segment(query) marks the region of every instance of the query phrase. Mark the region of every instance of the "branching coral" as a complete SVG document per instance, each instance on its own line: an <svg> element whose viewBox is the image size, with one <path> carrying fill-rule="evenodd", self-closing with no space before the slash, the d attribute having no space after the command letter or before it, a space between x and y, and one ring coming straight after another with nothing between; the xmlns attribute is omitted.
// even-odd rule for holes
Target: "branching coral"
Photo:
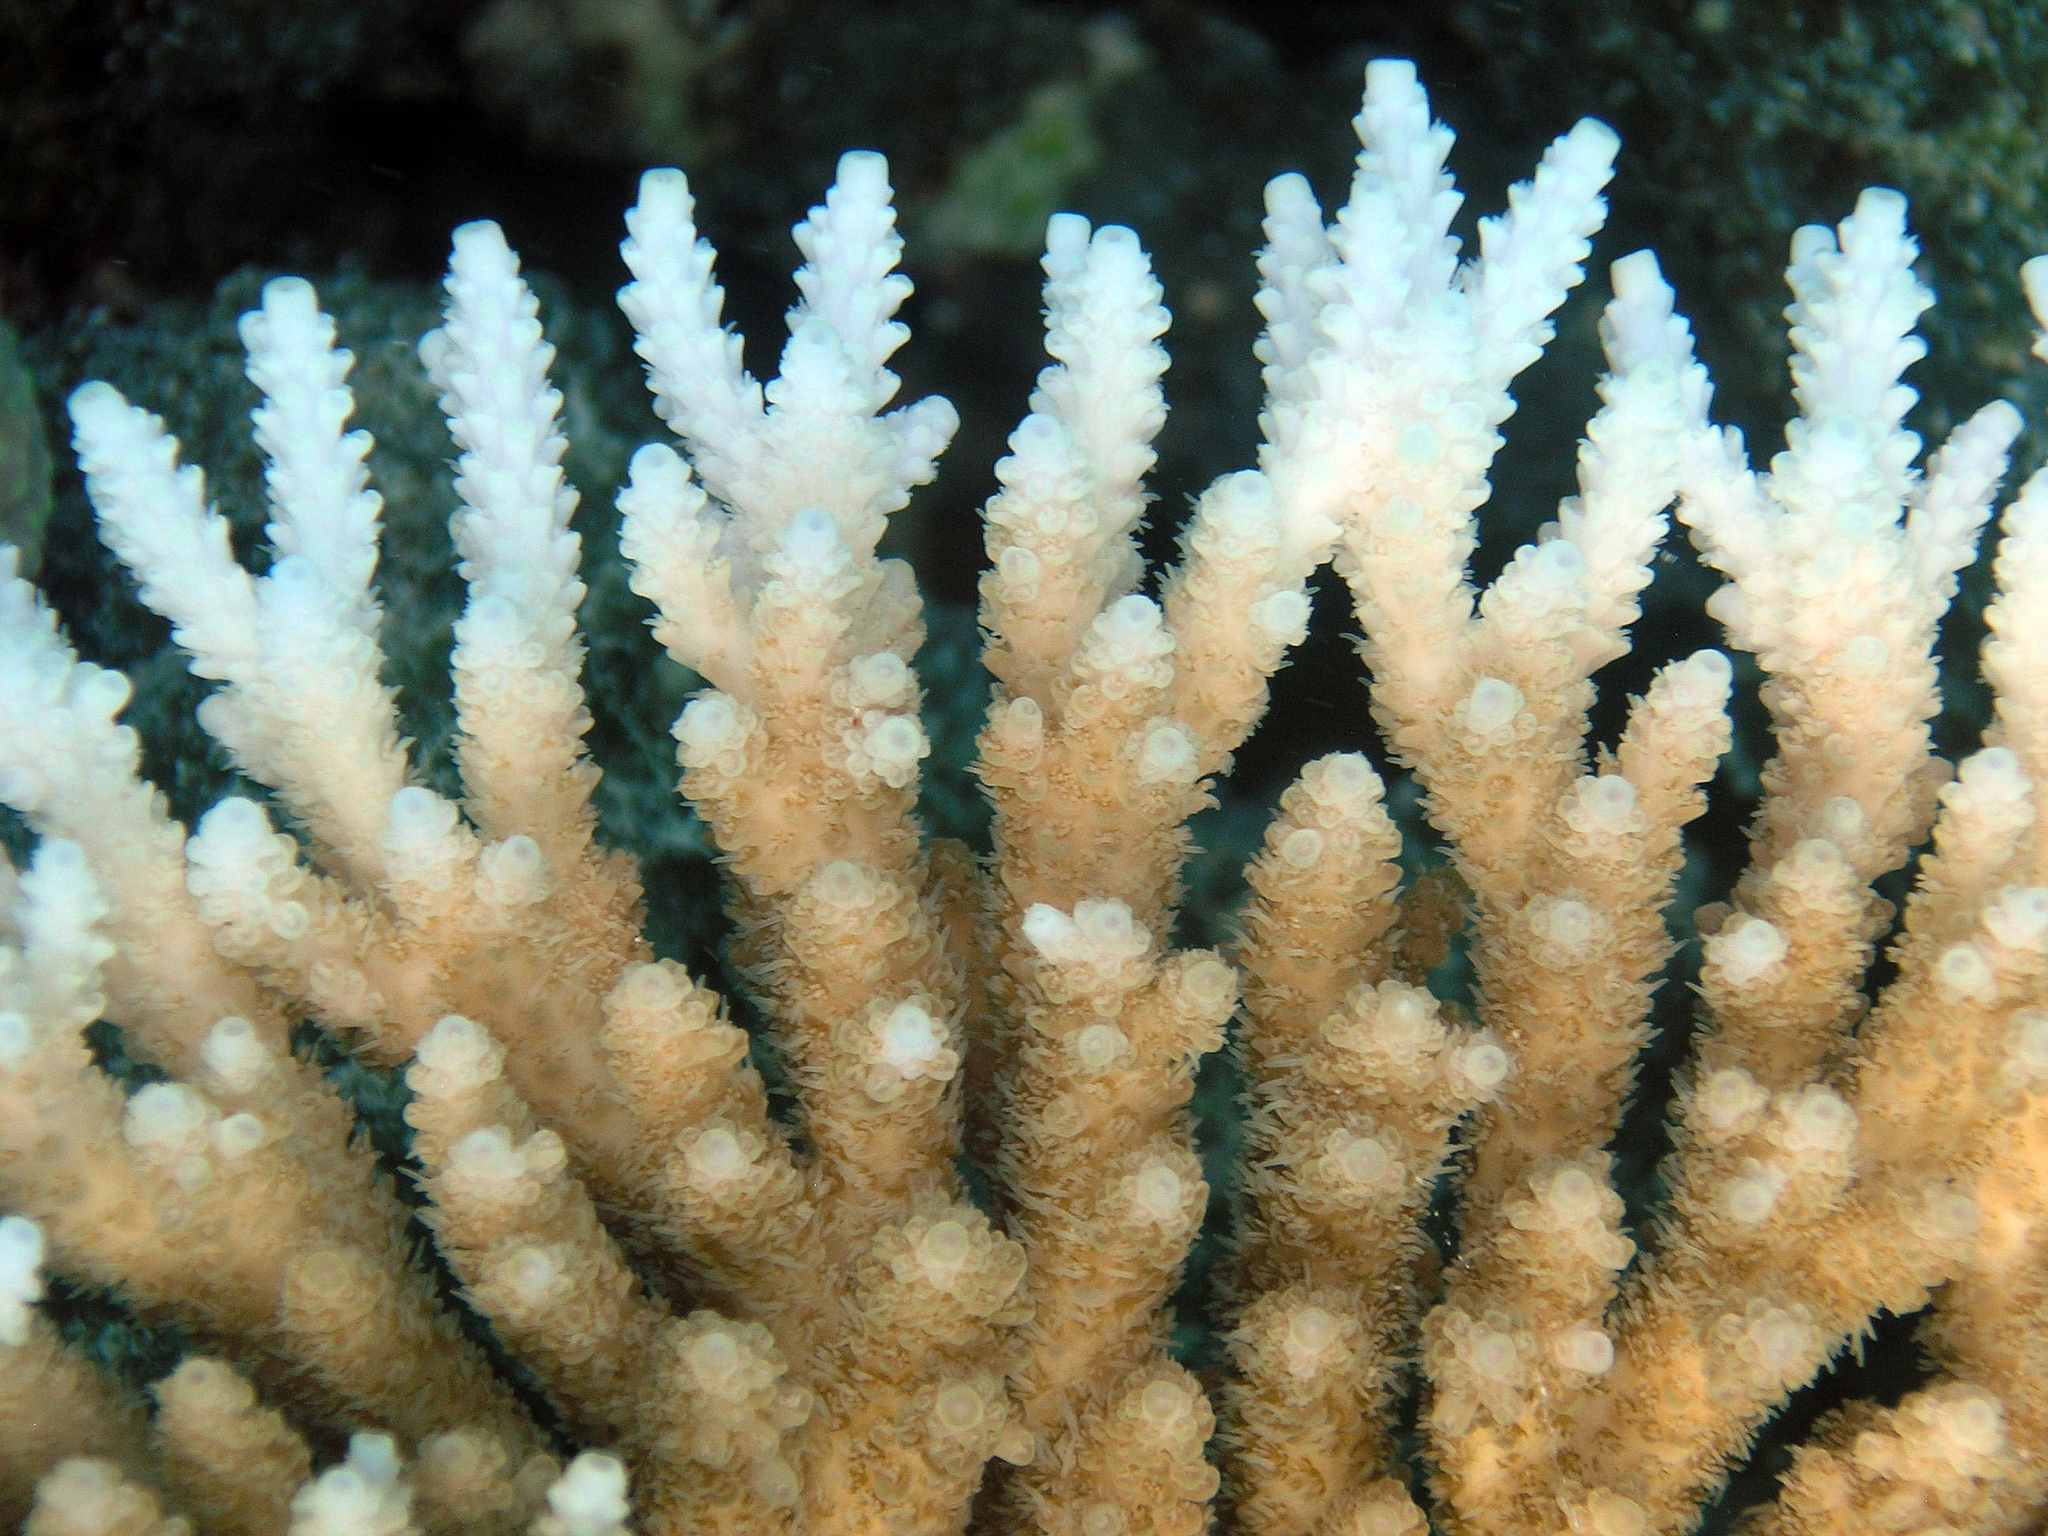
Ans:
<svg viewBox="0 0 2048 1536"><path fill-rule="evenodd" d="M1952 773L1931 754L1935 629L1989 514L2019 417L1989 405L1925 464L1903 422L1923 309L1901 198L1873 190L1838 228L1801 231L1790 271L1798 417L1766 475L1708 421L1709 385L1652 256L1615 263L1600 402L1559 517L1481 593L1467 575L1500 429L1599 228L1615 137L1581 122L1458 260L1448 145L1407 65L1369 69L1355 182L1331 225L1298 176L1272 183L1260 270L1267 400L1259 464L1208 489L1155 585L1137 551L1169 318L1136 237L1063 214L1047 231L1047 366L987 508L989 859L919 833L919 598L878 541L952 434L944 400L892 408L904 280L883 161L854 153L796 236L805 260L777 378L748 376L680 173L651 171L628 218L626 310L671 444L641 448L622 496L623 544L662 645L707 683L675 725L684 794L710 825L732 876L737 958L768 1033L751 1043L713 991L641 942L633 861L596 843L579 671L577 541L538 309L495 225L457 230L444 325L420 343L460 453L455 540L470 594L453 646L461 804L419 783L379 676L376 500L332 328L303 282L276 280L243 325L272 502L270 569L252 578L160 422L98 383L71 397L77 449L105 536L215 689L201 719L251 785L184 832L138 775L123 680L76 659L25 582L0 587L0 795L37 833L0 958L0 1278L0 1490L33 1531L493 1531L648 1532L1199 1532L1218 1494L1239 1531L1386 1536L1423 1529L1623 1535L1685 1529L1759 1424L1885 1309L1929 1312L1934 1379L1898 1404L1841 1413L1801 1453L1766 1528L2018 1531L2048 1502L2042 1089L2048 1088L2048 873L2030 789L2048 769L2048 478L2008 508L1985 666L1999 709L1987 746ZM1709 610L1759 663L1777 736L1747 870L1712 921L1655 1230L1629 1231L1609 1152L1673 943L1662 914L1728 732L1729 660L1706 650L1660 670L1612 745L1588 744L1595 673L1622 654L1674 503L1724 585ZM1311 576L1329 560L1351 589L1382 743L1419 785L1469 898L1470 1010L1428 989L1448 936L1440 882L1399 889L1400 836L1366 755L1309 763L1272 819L1233 953L1171 948L1189 821L1267 708L1267 681L1306 632ZM1213 1395L1167 1351L1167 1305L1209 1197L1187 1115L1195 1065L1237 1018L1249 1149L1227 1324L1234 1369ZM406 1081L423 1220L490 1354L408 1256L405 1210L288 1029L309 1019ZM142 1403L67 1348L33 1305L42 1263L189 1329L196 1351ZM96 1066L79 1031L103 1016L162 1080L120 1086ZM1456 1247L1441 1266L1424 1215L1455 1177ZM1902 915L1872 890L1932 837ZM771 1106L755 1047L777 1058L794 1107ZM1882 938L1896 977L1867 990Z"/></svg>

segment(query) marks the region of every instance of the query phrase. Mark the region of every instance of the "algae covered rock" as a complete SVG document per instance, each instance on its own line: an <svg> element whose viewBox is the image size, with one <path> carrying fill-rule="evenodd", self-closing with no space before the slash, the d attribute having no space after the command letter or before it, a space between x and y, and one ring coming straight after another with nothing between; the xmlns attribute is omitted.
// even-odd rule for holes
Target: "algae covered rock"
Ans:
<svg viewBox="0 0 2048 1536"><path fill-rule="evenodd" d="M19 342L12 328L0 320L0 543L11 544L21 551L20 573L33 577L39 569L44 538L52 503L52 466L31 375L22 357Z"/></svg>

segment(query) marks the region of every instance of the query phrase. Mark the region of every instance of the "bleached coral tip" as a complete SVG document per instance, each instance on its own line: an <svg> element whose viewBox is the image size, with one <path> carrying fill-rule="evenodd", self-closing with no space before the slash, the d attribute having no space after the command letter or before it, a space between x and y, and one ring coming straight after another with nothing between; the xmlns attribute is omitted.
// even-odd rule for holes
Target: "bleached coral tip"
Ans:
<svg viewBox="0 0 2048 1536"><path fill-rule="evenodd" d="M1834 229L1820 223L1797 226L1790 239L1789 254L1789 265L1795 268L1805 266L1818 254L1835 249L1836 241Z"/></svg>
<svg viewBox="0 0 2048 1536"><path fill-rule="evenodd" d="M11 1215L0 1219L0 1271L11 1272L25 1268L33 1268L41 1263L43 1240L38 1226L26 1217Z"/></svg>
<svg viewBox="0 0 2048 1536"><path fill-rule="evenodd" d="M1270 506L1275 500L1271 481L1267 475L1257 469L1246 469L1223 474L1215 484L1220 491L1238 501Z"/></svg>
<svg viewBox="0 0 2048 1536"><path fill-rule="evenodd" d="M1489 737L1508 728L1520 713L1525 702L1523 693L1507 681L1489 676L1478 679L1461 707L1466 725L1476 736Z"/></svg>
<svg viewBox="0 0 2048 1536"><path fill-rule="evenodd" d="M749 726L749 717L743 715L737 702L724 693L706 692L692 699L684 708L673 729L686 765L702 767L710 764L721 754L743 745Z"/></svg>
<svg viewBox="0 0 2048 1536"><path fill-rule="evenodd" d="M29 1325L29 1308L42 1294L39 1270L43 1255L43 1239L39 1228L25 1217L10 1216L0 1219L0 1345L18 1346L27 1340Z"/></svg>
<svg viewBox="0 0 2048 1536"><path fill-rule="evenodd" d="M1888 235L1895 238L1902 235L1906 227L1908 200L1902 192L1888 187L1874 186L1864 188L1859 194L1852 217L1859 225L1875 225L1867 233Z"/></svg>
<svg viewBox="0 0 2048 1536"><path fill-rule="evenodd" d="M779 541L780 551L789 564L788 574L801 584L808 584L836 573L848 563L850 553L831 513L812 507L798 512L783 531Z"/></svg>
<svg viewBox="0 0 2048 1536"><path fill-rule="evenodd" d="M1075 924L1068 915L1050 904L1037 903L1027 910L1022 921L1023 936L1041 955L1050 958L1066 951L1072 944L1076 936Z"/></svg>
<svg viewBox="0 0 2048 1536"><path fill-rule="evenodd" d="M1025 416L1013 430L1008 440L1009 450L1021 460L1047 460L1069 451L1069 435L1057 419L1049 414L1034 412Z"/></svg>
<svg viewBox="0 0 2048 1536"><path fill-rule="evenodd" d="M49 838L39 845L32 859L32 870L41 878L39 885L45 889L49 880L56 879L71 882L81 882L89 877L89 868L84 851L78 844L67 839Z"/></svg>
<svg viewBox="0 0 2048 1536"><path fill-rule="evenodd" d="M1724 702L1732 686L1733 667L1728 655L1716 649L1704 649L1686 658L1674 671L1674 681L1678 683L1688 702L1707 704Z"/></svg>
<svg viewBox="0 0 2048 1536"><path fill-rule="evenodd" d="M1271 178L1264 187L1264 206L1269 215L1279 218L1302 214L1312 210L1319 214L1320 210L1311 186L1306 177L1296 172L1286 172Z"/></svg>
<svg viewBox="0 0 2048 1536"><path fill-rule="evenodd" d="M1999 399L1989 402L1964 423L1964 427L1980 428L1985 435L1984 439L1986 451L1996 453L2006 450L2024 428L2024 419L2018 409L2007 400Z"/></svg>
<svg viewBox="0 0 2048 1536"><path fill-rule="evenodd" d="M2023 263L2019 270L2019 275L2028 304L2038 326L2048 333L2048 255L2039 255ZM2036 356L2048 357L2048 334L2043 334L2035 343Z"/></svg>
<svg viewBox="0 0 2048 1536"><path fill-rule="evenodd" d="M388 1435L366 1432L357 1432L351 1436L346 1462L383 1485L395 1482L399 1471L399 1460L395 1441Z"/></svg>
<svg viewBox="0 0 2048 1536"><path fill-rule="evenodd" d="M301 314L309 314L317 310L317 294L312 284L302 277L287 275L270 279L263 286L261 293L262 310L269 313L295 311Z"/></svg>
<svg viewBox="0 0 2048 1536"><path fill-rule="evenodd" d="M1709 962L1718 966L1726 984L1738 989L1745 988L1764 976L1782 961L1788 951L1787 942L1778 928L1766 919L1742 915L1726 924L1706 945Z"/></svg>
<svg viewBox="0 0 2048 1536"><path fill-rule="evenodd" d="M639 198L642 203L686 199L690 196L687 176L681 169L673 167L657 167L644 171L639 182Z"/></svg>
<svg viewBox="0 0 2048 1536"><path fill-rule="evenodd" d="M1237 997L1237 977L1231 967L1221 959L1210 956L1197 960L1180 973L1180 986L1183 997L1200 1010L1226 1012L1235 1005Z"/></svg>
<svg viewBox="0 0 2048 1536"><path fill-rule="evenodd" d="M660 443L646 443L635 451L629 462L629 477L633 483L651 482L675 476L687 470L683 460L670 446Z"/></svg>
<svg viewBox="0 0 2048 1536"><path fill-rule="evenodd" d="M1615 298L1622 300L1636 300L1652 292L1669 292L1654 250L1642 249L1619 258L1610 266L1610 279Z"/></svg>
<svg viewBox="0 0 2048 1536"><path fill-rule="evenodd" d="M387 813L390 830L395 835L421 838L450 831L458 820L455 806L433 791L420 786L407 786L392 794Z"/></svg>
<svg viewBox="0 0 2048 1536"><path fill-rule="evenodd" d="M466 1186L488 1198L491 1192L501 1192L524 1176L528 1167L508 1128L502 1125L491 1125L469 1131L454 1143L447 1155L447 1170ZM530 1258L521 1265L531 1282L536 1266Z"/></svg>
<svg viewBox="0 0 2048 1536"><path fill-rule="evenodd" d="M2011 749L2003 746L1989 746L1963 759L1957 770L1957 778L1968 785L1981 783L2001 788L2009 787L2023 791L2026 787L2021 761Z"/></svg>
<svg viewBox="0 0 2048 1536"><path fill-rule="evenodd" d="M183 1145L205 1125L207 1107L196 1091L185 1085L159 1082L145 1085L129 1098L123 1121L123 1137L131 1146L173 1148Z"/></svg>
<svg viewBox="0 0 2048 1536"><path fill-rule="evenodd" d="M202 1042L200 1052L203 1062L234 1092L248 1092L272 1065L272 1056L249 1020L239 1015L230 1015L217 1020Z"/></svg>
<svg viewBox="0 0 2048 1536"><path fill-rule="evenodd" d="M869 150L852 150L842 154L837 163L835 184L838 188L873 193L885 200L889 195L887 158L881 152Z"/></svg>
<svg viewBox="0 0 2048 1536"><path fill-rule="evenodd" d="M887 898L881 884L869 868L856 860L834 860L822 866L813 878L812 889L822 902L840 911L871 910Z"/></svg>
<svg viewBox="0 0 2048 1536"><path fill-rule="evenodd" d="M105 421L112 413L128 409L128 402L116 387L103 380L94 379L81 384L67 397L67 410L75 426L84 432L92 423Z"/></svg>
<svg viewBox="0 0 2048 1536"><path fill-rule="evenodd" d="M250 837L268 833L272 830L266 811L255 802L242 796L230 795L217 802L201 816L198 829L203 836Z"/></svg>
<svg viewBox="0 0 2048 1536"><path fill-rule="evenodd" d="M504 245L504 239L501 228L495 221L488 219L479 219L466 222L455 227L451 234L451 245L457 248L480 245Z"/></svg>
<svg viewBox="0 0 2048 1536"><path fill-rule="evenodd" d="M480 1025L459 1014L448 1014L439 1019L421 1038L418 1049L421 1056L448 1050L468 1051L478 1048L488 1037Z"/></svg>
<svg viewBox="0 0 2048 1536"><path fill-rule="evenodd" d="M1121 255L1137 255L1142 258L1144 249L1136 231L1128 226L1117 224L1108 224L1096 228L1090 240L1090 245L1096 252L1111 252Z"/></svg>
<svg viewBox="0 0 2048 1536"><path fill-rule="evenodd" d="M431 1083L412 1074L407 1075L416 1093L434 1087L444 1092L457 1092L493 1080L499 1072L503 1054L484 1027L460 1015L447 1014L422 1036L416 1047L416 1064L436 1076Z"/></svg>
<svg viewBox="0 0 2048 1536"><path fill-rule="evenodd" d="M1363 753L1334 753L1318 761L1323 788L1343 798L1377 801L1382 792L1382 785L1368 758Z"/></svg>
<svg viewBox="0 0 2048 1536"><path fill-rule="evenodd" d="M1512 1060L1505 1049L1496 1041L1488 1037L1481 1037L1455 1051L1451 1066L1472 1093L1487 1098L1506 1081L1512 1069Z"/></svg>
<svg viewBox="0 0 2048 1536"><path fill-rule="evenodd" d="M649 1012L663 1012L674 1009L682 999L683 991L674 973L661 962L642 962L627 966L615 987L613 997L633 1008Z"/></svg>
<svg viewBox="0 0 2048 1536"><path fill-rule="evenodd" d="M1609 168L1620 147L1620 136L1611 126L1598 119L1587 117L1578 120L1560 142L1567 152L1589 164L1606 164Z"/></svg>
<svg viewBox="0 0 2048 1536"><path fill-rule="evenodd" d="M570 1536L596 1536L600 1533L623 1529L631 1513L626 1499L627 1475L623 1463L607 1453L586 1451L576 1457L546 1494L548 1506Z"/></svg>
<svg viewBox="0 0 2048 1536"><path fill-rule="evenodd" d="M1086 217L1072 212L1056 212L1048 218L1045 241L1048 266L1056 261L1062 268L1073 265L1090 242L1092 230L1090 222Z"/></svg>
<svg viewBox="0 0 2048 1536"><path fill-rule="evenodd" d="M1412 60L1393 58L1369 60L1365 70L1366 93L1369 97L1398 92L1411 92L1419 89L1416 65Z"/></svg>

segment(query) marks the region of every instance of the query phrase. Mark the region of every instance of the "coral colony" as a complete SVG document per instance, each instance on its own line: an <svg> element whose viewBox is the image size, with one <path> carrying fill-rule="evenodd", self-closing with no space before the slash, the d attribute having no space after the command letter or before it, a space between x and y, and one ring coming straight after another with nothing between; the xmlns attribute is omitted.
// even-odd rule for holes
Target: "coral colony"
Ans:
<svg viewBox="0 0 2048 1536"><path fill-rule="evenodd" d="M2048 478L2006 507L1982 667L1997 704L1983 748L1952 769L1931 754L1935 630L1977 545L2021 419L1994 402L1920 466L1902 377L1926 306L1898 194L1870 190L1838 227L1800 230L1789 269L1796 417L1765 474L1709 419L1710 385L1649 253L1614 264L1599 407L1578 453L1579 492L1482 593L1466 574L1512 380L1539 355L1601 223L1616 138L1589 120L1560 138L1460 262L1447 149L1409 64L1368 69L1355 181L1331 224L1296 175L1269 186L1259 300L1266 399L1258 463L1200 496L1171 570L1148 575L1134 541L1162 407L1162 293L1132 232L1056 216L1046 235L1046 367L988 504L981 614L993 684L977 769L994 811L992 857L920 833L919 594L877 543L956 425L941 398L890 409L904 279L883 160L855 153L795 235L804 259L777 378L748 377L679 171L649 172L627 220L625 308L669 441L640 448L621 498L624 549L662 645L706 684L675 722L682 786L730 874L734 962L767 1029L752 1043L717 994L643 941L635 860L595 842L577 625L579 545L538 307L494 224L456 231L444 325L419 343L460 454L454 540L470 595L453 640L460 801L425 787L380 680L377 499L332 326L304 281L277 279L242 324L270 493L269 572L252 578L160 421L99 382L70 397L75 444L103 535L213 689L200 718L260 798L223 798L187 832L140 777L124 678L78 660L24 580L0 585L0 792L37 841L0 879L0 1508L34 1534L795 1532L1294 1533L1640 1536L1687 1529L1760 1425L1887 1309L1923 1319L1932 1374L1893 1407L1858 1403L1821 1422L1759 1530L2017 1532L2048 1502L2048 838L2030 796L2048 777ZM1709 649L1659 670L1611 747L1588 748L1594 674L1623 653L1673 507L1723 584L1708 610L1761 669L1776 740L1744 875L1703 917L1698 1034L1679 1080L1656 1220L1628 1233L1609 1153L1663 967L1682 837L1729 738L1730 661ZM1383 747L1416 782L1464 890L1400 885L1400 837L1365 755L1311 761L1278 804L1227 952L1170 947L1189 818L1255 726L1328 562L1349 587ZM1209 1199L1186 1112L1195 1066L1232 1032L1246 1083L1242 1217L1222 1288L1230 1367L1209 1390L1168 1353L1167 1303ZM411 1251L418 1231L336 1093L287 1037L309 1019L406 1084L422 1221L459 1301ZM143 1397L76 1351L37 1302L46 1274L113 1290L142 1318L176 1322L191 1351ZM105 1018L154 1072L120 1083L96 1066L80 1030ZM1424 985L1461 927L1474 979L1469 1010ZM1926 844L1901 915L1872 889ZM1456 1185L1454 1240L1424 1227L1445 1180Z"/></svg>

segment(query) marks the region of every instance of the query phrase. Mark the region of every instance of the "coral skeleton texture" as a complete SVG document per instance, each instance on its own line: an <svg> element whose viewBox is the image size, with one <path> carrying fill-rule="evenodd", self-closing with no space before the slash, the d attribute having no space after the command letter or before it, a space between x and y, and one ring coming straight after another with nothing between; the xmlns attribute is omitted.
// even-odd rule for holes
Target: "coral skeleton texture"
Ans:
<svg viewBox="0 0 2048 1536"><path fill-rule="evenodd" d="M921 605L907 566L876 549L956 426L941 398L891 408L905 279L883 159L855 152L795 235L804 259L777 378L748 376L680 172L650 171L627 218L625 308L669 442L640 448L621 498L624 550L662 646L706 683L675 724L682 793L712 830L730 878L736 964L767 1030L753 1042L716 993L642 940L636 863L596 841L580 671L578 541L539 309L496 225L456 230L444 324L419 343L460 453L453 537L470 594L453 639L460 803L425 787L379 675L378 516L335 331L304 281L276 279L242 323L270 489L269 569L252 577L161 421L97 382L70 397L76 448L103 535L213 690L200 717L251 787L184 829L140 776L123 677L78 660L25 580L0 584L0 793L37 839L27 867L0 872L0 1516L38 1536L1043 1532L1050 1536L1519 1534L1638 1536L1689 1529L1762 1423L1887 1310L1924 1316L1925 1384L1824 1419L1756 1530L2022 1532L2048 1513L2048 831L2048 477L2006 507L1983 666L1997 709L1983 748L1953 769L1932 754L1936 631L1990 514L2020 417L1994 402L1924 462L1904 420L1925 292L1895 192L1795 238L1789 274L1796 416L1766 473L1709 416L1710 386L1652 255L1617 261L1601 330L1608 364L1569 500L1483 592L1467 574L1512 382L1540 353L1602 221L1616 138L1589 120L1559 139L1460 261L1448 148L1409 64L1368 69L1355 180L1331 223L1298 175L1270 184L1258 299L1266 396L1258 466L1211 485L1156 578L1137 553L1169 318L1137 237L1062 214L1046 232L1046 367L988 503L981 617L993 686L976 769L994 810L990 857L919 831ZM1776 741L1744 875L1705 916L1697 1036L1678 1083L1662 1203L1629 1227L1610 1152L1673 940L1663 914L1729 732L1730 660L1709 649L1663 667L1608 746L1588 743L1595 674L1623 654L1674 506L1722 584L1708 610L1760 668ZM1172 948L1189 819L1255 727L1328 562L1349 587L1384 753L1414 779L1457 874L1400 885L1401 837L1367 755L1311 761L1279 801L1228 953ZM1242 1209L1224 1288L1230 1369L1201 1382L1168 1352L1169 1302L1209 1198L1187 1111L1197 1060L1232 1039L1246 1085ZM192 1352L144 1396L76 1350L37 1303L45 1273L114 1290L136 1314L184 1329ZM414 1216L291 1031L309 1020L408 1085ZM102 1071L81 1030L104 1018L151 1070L140 1085ZM1471 1006L1438 999L1426 982L1454 942L1470 957ZM1918 859L1902 913L1872 884Z"/></svg>

